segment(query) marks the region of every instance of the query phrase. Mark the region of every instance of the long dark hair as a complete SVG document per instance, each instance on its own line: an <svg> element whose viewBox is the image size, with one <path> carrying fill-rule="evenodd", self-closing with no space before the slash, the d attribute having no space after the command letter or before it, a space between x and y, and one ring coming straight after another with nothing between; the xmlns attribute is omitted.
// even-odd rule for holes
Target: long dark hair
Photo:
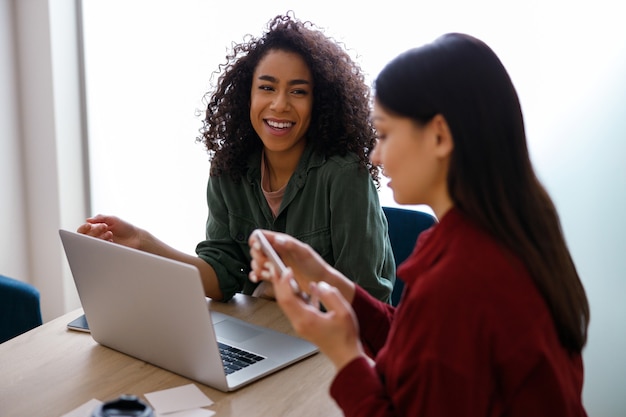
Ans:
<svg viewBox="0 0 626 417"><path fill-rule="evenodd" d="M326 156L345 155L350 151L358 156L361 166L368 171L378 186L379 180L379 170L370 163L369 155L375 144L375 133L369 117L370 90L360 67L352 58L342 44L327 36L311 22L297 20L292 12L272 18L266 30L259 39L248 35L244 42L234 45L225 62L214 75L219 74L216 90L209 96L201 136L197 139L205 144L211 160L211 175L230 174L236 181L246 171L249 154L262 147L262 143L252 126L249 114L249 106L253 73L259 62L268 52L275 50L297 53L303 58L311 71L314 83L312 116L310 126L306 134L316 151Z"/></svg>
<svg viewBox="0 0 626 417"><path fill-rule="evenodd" d="M587 298L564 238L557 211L550 197L534 173L527 147L523 118L517 93L506 70L497 56L485 43L468 35L453 33L442 36L430 44L406 52L387 65L376 79L375 87L377 100L385 109L425 124L437 114L443 115L449 125L454 143L447 180L449 192L456 207L519 256L523 260L551 313L561 344L570 351L581 352L586 342L590 312Z"/></svg>

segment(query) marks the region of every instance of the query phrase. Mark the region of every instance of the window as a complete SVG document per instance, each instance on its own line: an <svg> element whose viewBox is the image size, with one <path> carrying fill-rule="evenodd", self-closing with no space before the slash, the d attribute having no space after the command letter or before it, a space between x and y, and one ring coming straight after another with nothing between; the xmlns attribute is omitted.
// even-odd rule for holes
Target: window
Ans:
<svg viewBox="0 0 626 417"><path fill-rule="evenodd" d="M202 145L195 141L201 124L202 97L208 91L211 74L223 60L231 42L242 40L245 34L259 35L273 16L294 8L297 17L310 20L347 45L372 81L385 63L406 49L423 44L448 31L464 31L484 39L500 56L512 75L524 107L529 137L538 161L551 158L554 141L541 140L560 122L553 109L563 94L575 99L569 90L576 76L564 70L576 55L571 49L575 42L562 42L553 35L553 17L563 15L563 8L521 3L515 6L484 0L469 4L461 0L436 2L415 12L400 13L407 6L401 0L393 0L354 11L354 5L334 1L304 2L295 6L289 0L273 1L270 5L250 0L217 3L203 0L132 0L92 0L83 2L84 35L90 153L92 207L94 211L117 215L151 231L165 241L184 251L193 251L197 242L203 239L206 214L205 188L209 169L208 157ZM389 189L383 184L380 195L383 205L396 205ZM586 16L586 9L568 10L571 15ZM578 70L586 62L575 61ZM573 94L585 94L578 87Z"/></svg>
<svg viewBox="0 0 626 417"><path fill-rule="evenodd" d="M290 10L289 2L273 2L270 7L253 1L216 3L207 1L91 0L83 3L83 11L92 201L94 212L117 215L149 230L165 241L184 251L193 251L195 244L204 238L204 225L207 213L205 191L209 168L208 157L202 145L195 142L202 121L197 112L203 107L202 97L208 91L211 73L221 64L232 42L242 40L245 34L259 35L273 16ZM411 45L432 39L436 32L432 29L419 31L417 41L398 33L398 38L407 40L393 45L380 45L380 38L389 28L380 27L379 13L374 10L364 10L366 18L346 19L352 12L350 8L328 12L328 8L312 3L293 8L298 18L311 20L332 36L345 43L370 77L374 76L387 61ZM397 21L400 16L390 13L395 22L391 27L405 27L408 35L414 25L407 16L404 23ZM380 197L384 204L395 205L389 190L383 185ZM372 27L366 21L377 22Z"/></svg>

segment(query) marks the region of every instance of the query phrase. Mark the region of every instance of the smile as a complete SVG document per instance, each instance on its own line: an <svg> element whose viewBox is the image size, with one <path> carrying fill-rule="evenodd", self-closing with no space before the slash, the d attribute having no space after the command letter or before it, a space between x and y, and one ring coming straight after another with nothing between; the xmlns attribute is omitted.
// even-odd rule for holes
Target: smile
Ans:
<svg viewBox="0 0 626 417"><path fill-rule="evenodd" d="M268 120L266 120L266 122L270 127L278 129L284 129L292 127L295 124L292 122L279 122Z"/></svg>

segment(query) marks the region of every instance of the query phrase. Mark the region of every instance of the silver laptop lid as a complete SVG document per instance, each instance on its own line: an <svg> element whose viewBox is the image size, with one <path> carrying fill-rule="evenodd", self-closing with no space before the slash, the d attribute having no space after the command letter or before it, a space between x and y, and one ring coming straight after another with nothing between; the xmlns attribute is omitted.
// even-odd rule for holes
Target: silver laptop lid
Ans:
<svg viewBox="0 0 626 417"><path fill-rule="evenodd" d="M318 351L315 346L301 339L242 321L220 313L210 314L197 267L70 231L60 230L60 234L86 317L94 340L101 344L223 391L236 389ZM217 343L218 339L235 346L258 353L267 359L226 377Z"/></svg>

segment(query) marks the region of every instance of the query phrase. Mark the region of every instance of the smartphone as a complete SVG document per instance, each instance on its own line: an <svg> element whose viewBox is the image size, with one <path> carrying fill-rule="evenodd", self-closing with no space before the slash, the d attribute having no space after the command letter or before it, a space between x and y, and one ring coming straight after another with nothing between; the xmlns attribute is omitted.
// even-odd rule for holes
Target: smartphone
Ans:
<svg viewBox="0 0 626 417"><path fill-rule="evenodd" d="M274 265L281 276L287 268L279 256L261 231L257 229L252 232L252 234L259 242L261 246L263 252ZM308 300L308 295L301 291L296 281L292 278L290 280L290 284L294 293L298 294L302 299Z"/></svg>
<svg viewBox="0 0 626 417"><path fill-rule="evenodd" d="M73 320L67 324L67 328L70 330L85 332L90 333L90 331L87 320L85 315L84 314Z"/></svg>
<svg viewBox="0 0 626 417"><path fill-rule="evenodd" d="M252 232L252 233L260 244L263 252L269 259L273 263L277 270L279 275L282 276L282 275L286 269L286 267L282 260L275 251L267 239L261 231L257 229Z"/></svg>

